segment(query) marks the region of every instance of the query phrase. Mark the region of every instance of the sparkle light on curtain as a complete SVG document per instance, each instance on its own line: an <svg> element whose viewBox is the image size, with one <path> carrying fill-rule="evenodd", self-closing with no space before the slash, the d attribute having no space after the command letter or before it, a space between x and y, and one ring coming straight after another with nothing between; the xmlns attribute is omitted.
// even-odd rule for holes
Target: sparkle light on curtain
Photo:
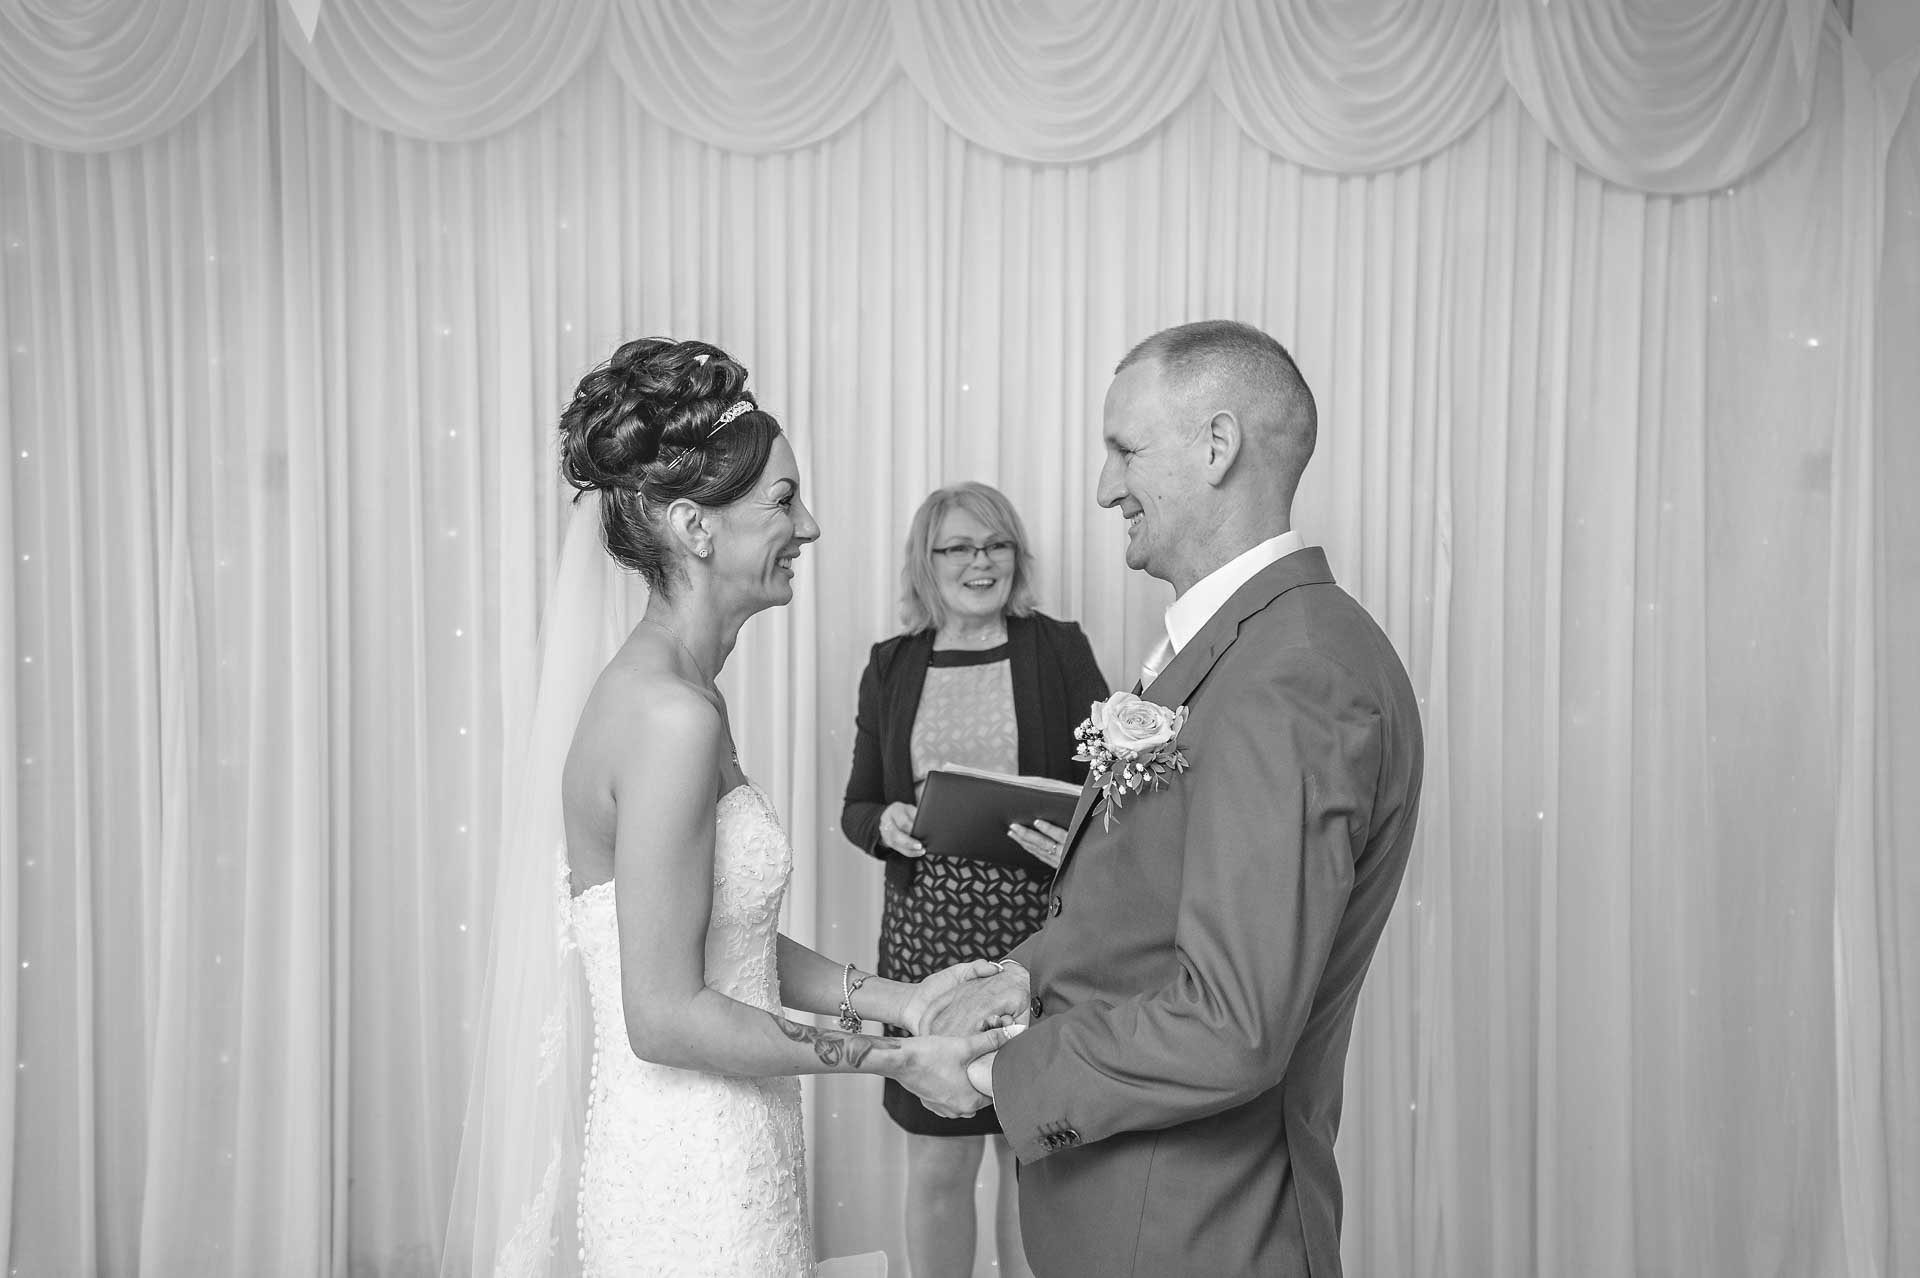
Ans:
<svg viewBox="0 0 1920 1278"><path fill-rule="evenodd" d="M1320 398L1324 432L1296 516L1407 656L1426 711L1431 756L1422 838L1357 1023L1341 1142L1351 1271L1395 1274L1900 1273L1918 1258L1920 1021L1911 774L1920 687L1899 657L1920 633L1914 360L1920 341L1920 126L1907 71L1872 84L1836 22L1815 33L1804 5L1693 6L1692 45L1622 2L1621 57L1661 32L1679 69L1706 59L1729 74L1685 87L1717 141L1623 114L1619 61L1523 88L1528 57L1567 59L1572 29L1495 4L1166 4L1155 22L1117 24L1103 7L829 2L726 8L639 0L489 7L509 42L424 22L409 6L328 0L311 49L279 8L217 4L140 91L192 107L148 133L129 108L63 134L29 110L75 40L0 2L9 38L47 40L1 75L0 195L0 1032L15 1060L0 1076L0 1242L22 1274L430 1273L451 1181L493 875L500 771L528 714L538 613L563 516L548 436L573 380L625 336L708 336L736 352L791 428L825 532L793 607L750 623L726 682L746 766L776 796L797 843L789 929L834 954L871 962L880 877L834 828L865 646L892 631L897 551L913 506L936 483L981 477L1009 491L1038 543L1044 607L1084 622L1109 673L1135 665L1158 624L1162 589L1121 569L1118 519L1092 506L1100 400L1113 361L1152 328L1200 315L1237 314L1287 340ZM811 1088L810 1160L821 1250L899 1249L900 1144L865 1079ZM1028 46L1052 9L1112 42L1055 48L1107 105L1045 92L990 108L1043 70L992 61L994 41ZM217 75L206 32L250 14L259 29ZM781 22L804 22L818 53L782 61ZM1137 92L1100 70L1156 65Z"/></svg>

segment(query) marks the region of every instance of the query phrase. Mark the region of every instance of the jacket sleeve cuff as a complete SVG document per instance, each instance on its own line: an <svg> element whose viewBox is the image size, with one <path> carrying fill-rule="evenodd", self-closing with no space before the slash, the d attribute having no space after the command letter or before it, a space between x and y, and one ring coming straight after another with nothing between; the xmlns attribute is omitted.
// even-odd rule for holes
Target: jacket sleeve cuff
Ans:
<svg viewBox="0 0 1920 1278"><path fill-rule="evenodd" d="M1042 1051L1037 1036L1030 1030L1005 1043L997 1052L993 1066L994 1107L1003 1133L1021 1164L1030 1164L1062 1150L1076 1147L1082 1143L1071 1114L1041 1114L1034 1108L1035 1098L1021 1085L1023 1079L1031 1077Z"/></svg>

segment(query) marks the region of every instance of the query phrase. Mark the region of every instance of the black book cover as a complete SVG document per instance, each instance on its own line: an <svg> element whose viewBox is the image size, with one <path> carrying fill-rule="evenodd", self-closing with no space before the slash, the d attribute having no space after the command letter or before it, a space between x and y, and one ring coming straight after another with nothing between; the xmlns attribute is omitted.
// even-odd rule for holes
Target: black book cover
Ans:
<svg viewBox="0 0 1920 1278"><path fill-rule="evenodd" d="M1007 834L1008 826L1045 820L1063 829L1070 824L1081 787L1045 778L1009 775L950 765L927 774L911 835L923 843L929 854L970 858L1050 872L1051 868L1028 853Z"/></svg>

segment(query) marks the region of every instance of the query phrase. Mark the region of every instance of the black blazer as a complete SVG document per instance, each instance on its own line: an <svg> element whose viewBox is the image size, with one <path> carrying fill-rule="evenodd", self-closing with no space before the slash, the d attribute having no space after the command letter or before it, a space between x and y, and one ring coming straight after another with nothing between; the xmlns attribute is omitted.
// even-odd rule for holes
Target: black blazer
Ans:
<svg viewBox="0 0 1920 1278"><path fill-rule="evenodd" d="M856 846L886 863L888 881L904 887L912 881L916 861L885 847L879 840L881 814L890 802L916 802L911 757L911 736L933 647L934 633L930 630L897 636L874 645L860 683L853 761L841 818L842 833ZM1007 619L1010 672L1018 741L1017 764L1021 773L1084 784L1087 764L1074 761L1073 729L1087 716L1092 703L1110 694L1087 639L1078 624L1035 613Z"/></svg>

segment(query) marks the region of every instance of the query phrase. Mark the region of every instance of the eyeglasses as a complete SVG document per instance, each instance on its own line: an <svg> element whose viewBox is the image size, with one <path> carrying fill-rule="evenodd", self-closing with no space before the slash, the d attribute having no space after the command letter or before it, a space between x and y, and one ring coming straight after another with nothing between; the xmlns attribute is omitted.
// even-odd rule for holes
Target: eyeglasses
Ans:
<svg viewBox="0 0 1920 1278"><path fill-rule="evenodd" d="M1012 541L1000 540L983 545L961 542L931 548L931 554L944 558L948 563L955 565L971 564L977 554L985 554L991 562L1004 563L1012 559L1017 547Z"/></svg>

